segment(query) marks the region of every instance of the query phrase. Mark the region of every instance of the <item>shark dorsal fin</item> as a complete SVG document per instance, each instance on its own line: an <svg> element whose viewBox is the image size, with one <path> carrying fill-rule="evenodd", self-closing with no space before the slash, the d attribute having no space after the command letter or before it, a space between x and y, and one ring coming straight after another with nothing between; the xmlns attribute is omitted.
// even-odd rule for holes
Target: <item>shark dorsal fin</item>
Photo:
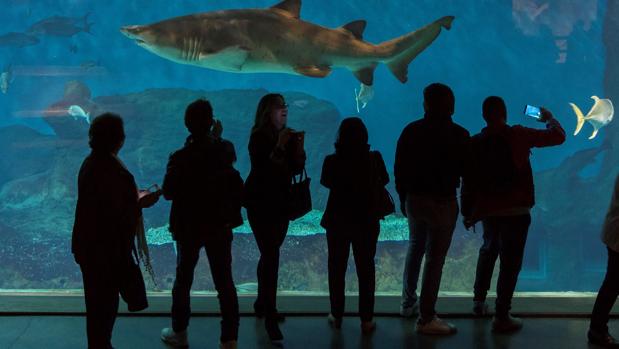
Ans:
<svg viewBox="0 0 619 349"><path fill-rule="evenodd" d="M300 18L301 0L284 0L279 3L271 7L273 9L278 9L284 11L288 13L293 17L297 19L299 19Z"/></svg>
<svg viewBox="0 0 619 349"><path fill-rule="evenodd" d="M353 34L357 39L362 40L363 38L363 32L366 26L366 21L364 20L356 20L342 26L341 29L343 29Z"/></svg>

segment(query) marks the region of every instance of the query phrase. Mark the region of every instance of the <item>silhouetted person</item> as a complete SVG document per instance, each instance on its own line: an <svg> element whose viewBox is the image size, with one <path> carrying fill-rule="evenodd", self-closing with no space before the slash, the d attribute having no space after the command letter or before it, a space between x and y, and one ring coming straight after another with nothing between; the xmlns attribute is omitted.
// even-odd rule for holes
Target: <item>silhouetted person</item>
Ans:
<svg viewBox="0 0 619 349"><path fill-rule="evenodd" d="M331 309L329 320L334 327L340 329L345 303L345 282L349 253L352 246L359 286L359 309L362 331L367 334L375 329L373 319L375 283L375 265L374 260L380 228L379 221L382 217L377 216L373 204L375 189L383 187L390 181L381 154L377 151L371 151L368 142L368 131L360 118L351 117L343 120L339 128L334 154L329 155L324 159L321 177L321 184L329 189L329 196L321 224L325 228L328 246L328 268Z"/></svg>
<svg viewBox="0 0 619 349"><path fill-rule="evenodd" d="M467 228L482 219L484 241L479 253L474 290L474 314L481 316L487 313L486 297L490 284L496 260L500 256L500 269L497 285L496 314L492 325L493 331L506 332L517 330L522 327L522 321L510 315L511 302L522 263L527 235L531 220L530 210L534 205L534 188L532 171L529 159L531 149L535 147L545 147L562 144L565 140L565 132L550 112L542 108L539 121L546 123L546 130L535 129L517 125L513 126L507 125L507 113L504 101L500 97L490 96L483 102L483 117L488 125L481 132L471 138L471 157L470 176L465 177L462 199L462 210Z"/></svg>
<svg viewBox="0 0 619 349"><path fill-rule="evenodd" d="M279 251L287 232L289 221L287 205L292 176L302 171L305 163L302 134L286 127L288 109L283 96L279 94L267 94L259 102L255 117L255 122L252 128L248 147L251 164L251 169L246 181L244 200L248 219L260 252L260 257L257 269L258 295L254 305L255 314L259 317L265 316L265 328L271 340L281 340L283 336L277 322L283 320L283 316L277 312L276 302L279 262Z"/></svg>
<svg viewBox="0 0 619 349"><path fill-rule="evenodd" d="M600 288L592 313L590 327L588 334L588 338L590 343L599 345L608 348L619 348L619 342L609 334L608 324L610 311L611 311L619 294L619 175L615 182L614 191L608 212L607 213L602 232L602 240L607 247L608 255L608 260L606 276Z"/></svg>
<svg viewBox="0 0 619 349"><path fill-rule="evenodd" d="M455 332L455 327L437 317L435 309L445 258L450 246L458 214L458 205L456 195L464 169L469 132L452 121L455 103L453 92L448 86L435 82L423 89L425 117L406 125L398 141L395 162L395 183L400 199L402 213L408 217L410 236L403 283L402 314L412 313L417 300L416 289L420 266L424 253L426 258L424 269L420 299L420 315L416 327L417 332L428 334L449 334Z"/></svg>
<svg viewBox="0 0 619 349"><path fill-rule="evenodd" d="M134 178L117 156L124 143L125 137L122 118L117 114L105 113L95 118L90 125L89 134L89 144L92 150L82 163L78 178L78 196L72 238L72 252L82 271L85 298L88 345L89 349L107 349L112 348L111 342L112 332L118 309L121 281L128 265L135 264L132 254L134 248L134 238L143 207L150 207L157 201L159 194L154 193L138 200L138 191Z"/></svg>
<svg viewBox="0 0 619 349"><path fill-rule="evenodd" d="M187 138L184 147L172 154L169 160L162 189L165 198L172 201L170 217L170 229L177 248L177 261L176 276L172 292L173 299L172 312L172 328L164 328L161 333L162 341L174 346L187 346L187 329L191 315L190 304L190 292L194 276L194 270L199 259L200 250L205 249L215 287L217 291L222 317L220 343L220 348L236 348L239 323L239 315L237 295L232 275L232 256L231 251L233 236L232 228L242 224L241 210L242 180L238 172L233 167L236 157L233 144L221 138L223 130L220 120L214 120L212 106L207 100L199 99L186 106L184 121L190 134Z"/></svg>

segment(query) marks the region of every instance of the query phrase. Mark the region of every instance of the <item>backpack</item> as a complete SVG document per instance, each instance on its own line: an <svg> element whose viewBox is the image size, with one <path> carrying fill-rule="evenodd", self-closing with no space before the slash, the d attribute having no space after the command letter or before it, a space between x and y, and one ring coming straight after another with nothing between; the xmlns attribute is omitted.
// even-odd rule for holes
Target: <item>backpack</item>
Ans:
<svg viewBox="0 0 619 349"><path fill-rule="evenodd" d="M476 174L478 191L486 193L492 193L499 194L509 192L514 187L517 177L517 168L514 161L512 149L510 141L511 131L509 127L507 132L495 133L484 133L475 138L473 144L473 149L477 162Z"/></svg>

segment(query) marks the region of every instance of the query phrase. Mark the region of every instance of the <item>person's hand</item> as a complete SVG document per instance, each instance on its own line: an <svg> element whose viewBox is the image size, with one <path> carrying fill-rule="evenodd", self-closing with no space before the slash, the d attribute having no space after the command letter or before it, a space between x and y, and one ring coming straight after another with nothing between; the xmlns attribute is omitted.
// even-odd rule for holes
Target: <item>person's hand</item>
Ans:
<svg viewBox="0 0 619 349"><path fill-rule="evenodd" d="M293 132L294 132L292 129L288 128L284 128L279 132L277 144L278 147L285 148L287 144L290 139Z"/></svg>
<svg viewBox="0 0 619 349"><path fill-rule="evenodd" d="M212 127L211 134L214 138L218 139L221 138L221 137L223 133L223 126L221 121L217 119L214 119L214 122Z"/></svg>
<svg viewBox="0 0 619 349"><path fill-rule="evenodd" d="M541 113L540 116L539 121L542 122L546 123L548 121L553 118L553 114L548 110L543 107L540 108Z"/></svg>
<svg viewBox="0 0 619 349"><path fill-rule="evenodd" d="M141 190L139 194L138 204L140 208L147 208L151 207L158 201L160 196L161 196L162 192L161 190L156 190L158 191L151 192L147 190Z"/></svg>
<svg viewBox="0 0 619 349"><path fill-rule="evenodd" d="M474 228L475 222L469 217L463 217L463 224L466 230L468 231L472 227ZM475 231L474 229L472 230Z"/></svg>

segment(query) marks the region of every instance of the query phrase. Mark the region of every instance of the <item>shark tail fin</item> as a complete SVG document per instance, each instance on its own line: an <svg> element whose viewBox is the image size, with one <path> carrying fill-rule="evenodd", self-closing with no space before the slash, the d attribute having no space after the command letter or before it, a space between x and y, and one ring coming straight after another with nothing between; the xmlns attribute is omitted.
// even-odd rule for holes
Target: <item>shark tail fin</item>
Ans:
<svg viewBox="0 0 619 349"><path fill-rule="evenodd" d="M577 135L579 133L583 126L585 121L585 118L581 110L573 103L569 103L577 117L577 121L576 128L573 135Z"/></svg>
<svg viewBox="0 0 619 349"><path fill-rule="evenodd" d="M408 79L408 66L413 59L425 49L437 38L443 28L450 30L454 16L445 16L415 31L397 38L384 42L378 45L379 49L388 57L384 61L390 70L400 82L405 83Z"/></svg>

